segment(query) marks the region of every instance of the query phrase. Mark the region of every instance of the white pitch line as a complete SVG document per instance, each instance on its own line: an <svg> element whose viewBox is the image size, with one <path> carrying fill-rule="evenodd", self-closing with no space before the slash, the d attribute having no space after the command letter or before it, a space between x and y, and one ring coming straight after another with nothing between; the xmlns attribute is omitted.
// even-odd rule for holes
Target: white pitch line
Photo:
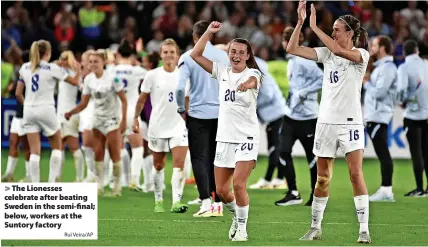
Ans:
<svg viewBox="0 0 428 247"><path fill-rule="evenodd" d="M98 219L101 221L118 221L141 222L168 222L191 223L224 223L229 221L209 220L178 220L170 219L172 220L154 219L136 219L114 218L105 218L103 219ZM413 227L428 227L428 225L406 224L392 224L380 223L376 224L368 224L371 226L390 226ZM250 221L251 223L258 224L305 224L309 225L309 223L307 222L292 222L288 221L280 222L276 221L268 222ZM358 223L335 222L327 222L322 224L333 225L357 225Z"/></svg>

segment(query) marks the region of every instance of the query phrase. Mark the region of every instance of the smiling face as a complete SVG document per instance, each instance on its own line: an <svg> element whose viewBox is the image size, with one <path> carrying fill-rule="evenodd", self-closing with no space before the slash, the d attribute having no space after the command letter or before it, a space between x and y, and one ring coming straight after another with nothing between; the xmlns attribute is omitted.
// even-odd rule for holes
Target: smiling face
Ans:
<svg viewBox="0 0 428 247"><path fill-rule="evenodd" d="M248 46L245 44L237 42L232 42L229 49L229 60L233 70L241 71L245 69L247 60L250 58L250 54L248 52Z"/></svg>
<svg viewBox="0 0 428 247"><path fill-rule="evenodd" d="M92 54L89 57L89 64L91 72L99 73L103 71L105 63L106 62L102 59L100 55Z"/></svg>
<svg viewBox="0 0 428 247"><path fill-rule="evenodd" d="M346 47L347 42L351 39L352 39L353 33L353 31L351 30L347 31L346 24L341 20L336 20L333 26L333 32L332 36L334 40L335 41L342 47Z"/></svg>
<svg viewBox="0 0 428 247"><path fill-rule="evenodd" d="M173 45L167 44L165 44L161 46L161 54L160 54L162 61L163 59L164 64L172 65L177 63L178 57L177 47Z"/></svg>

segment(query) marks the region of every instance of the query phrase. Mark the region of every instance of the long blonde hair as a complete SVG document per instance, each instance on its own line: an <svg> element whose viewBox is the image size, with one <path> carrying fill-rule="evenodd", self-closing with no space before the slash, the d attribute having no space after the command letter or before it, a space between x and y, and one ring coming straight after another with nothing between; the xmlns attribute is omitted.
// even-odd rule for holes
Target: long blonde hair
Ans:
<svg viewBox="0 0 428 247"><path fill-rule="evenodd" d="M73 71L76 71L76 60L74 55L72 51L65 51L63 52L62 52L59 59L65 61L63 60L67 60L68 65L70 66Z"/></svg>
<svg viewBox="0 0 428 247"><path fill-rule="evenodd" d="M40 40L38 41L34 41L30 49L30 54L31 71L34 72L40 64L41 59L46 53L51 51L51 46L49 42L45 40Z"/></svg>

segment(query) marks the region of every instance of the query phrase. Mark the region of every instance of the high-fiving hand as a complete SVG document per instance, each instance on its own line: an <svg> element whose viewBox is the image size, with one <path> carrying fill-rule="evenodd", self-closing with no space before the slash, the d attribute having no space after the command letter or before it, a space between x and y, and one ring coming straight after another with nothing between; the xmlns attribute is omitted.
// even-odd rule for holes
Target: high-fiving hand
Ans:
<svg viewBox="0 0 428 247"><path fill-rule="evenodd" d="M315 27L316 25L316 10L314 4L311 4L311 8L310 23L310 27Z"/></svg>
<svg viewBox="0 0 428 247"><path fill-rule="evenodd" d="M299 3L297 11L298 17L298 21L299 23L303 24L305 19L306 19L306 1L304 0L300 0Z"/></svg>

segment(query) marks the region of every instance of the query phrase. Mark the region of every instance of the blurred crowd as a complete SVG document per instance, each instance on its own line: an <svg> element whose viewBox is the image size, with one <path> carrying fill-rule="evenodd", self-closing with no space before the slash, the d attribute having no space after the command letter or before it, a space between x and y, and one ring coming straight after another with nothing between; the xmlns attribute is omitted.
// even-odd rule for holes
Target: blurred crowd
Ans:
<svg viewBox="0 0 428 247"><path fill-rule="evenodd" d="M135 45L137 56L141 58L150 53L159 51L161 42L166 38L174 38L183 52L193 47L192 25L199 20L216 20L222 22L224 27L214 39L214 43L226 43L236 37L248 39L252 45L256 55L266 60L284 59L285 55L281 47L282 33L286 26L295 26L297 2L287 1L261 2L241 1L226 2L220 1L193 2L161 1L124 1L110 2L106 1L58 2L40 1L42 2L2 1L2 45L1 49L2 59L2 97L7 96L9 82L15 80L16 73L20 66L28 57L28 51L33 41L43 39L50 41L52 45L52 59L56 59L62 51L72 50L79 60L80 53L90 48L109 48L114 51L124 39ZM351 14L359 18L371 37L382 34L390 36L394 43L394 61L398 65L404 61L403 43L410 38L418 41L422 57L428 57L428 21L427 2L408 1L404 2L349 1L339 2L314 2L317 10L317 22L325 32L331 33L334 20L340 15ZM307 46L322 46L308 26L304 29Z"/></svg>

